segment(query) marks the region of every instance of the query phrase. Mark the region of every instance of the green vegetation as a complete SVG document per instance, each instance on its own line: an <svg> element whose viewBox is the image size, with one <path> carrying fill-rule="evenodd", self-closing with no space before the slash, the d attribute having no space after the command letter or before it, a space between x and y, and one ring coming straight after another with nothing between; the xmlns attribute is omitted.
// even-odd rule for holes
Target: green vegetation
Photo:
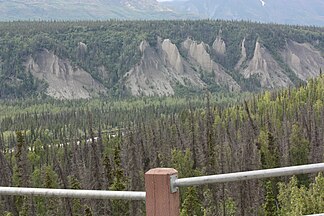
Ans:
<svg viewBox="0 0 324 216"><path fill-rule="evenodd" d="M73 65L79 66L87 71L97 80L109 89L108 95L112 97L118 97L127 95L121 83L123 77L139 60L141 56L138 48L141 41L146 40L154 47L158 37L167 38L179 46L188 36L197 41L203 41L211 46L220 31L227 45L227 58L218 58L215 54L211 54L214 60L224 66L228 73L247 91L260 90L253 80L246 80L240 75L234 72L234 68L240 57L242 40L246 37L246 46L248 59L252 59L255 43L258 38L267 49L275 56L279 56L280 49L284 47L286 40L293 40L301 43L308 42L320 50L324 51L324 43L323 28L262 24L246 22L218 21L205 20L197 21L112 21L80 21L76 22L64 21L51 21L29 22L25 21L5 22L0 23L0 98L16 98L36 96L43 92L47 85L41 81L36 79L25 69L24 64L28 58L43 49L48 49L60 57L71 61ZM300 80L287 69L287 74L296 84ZM78 45L82 41L87 47L87 52L82 51ZM212 83L208 90L220 91L218 87ZM182 89L177 90L178 95L184 93ZM103 73L101 68L105 68Z"/></svg>
<svg viewBox="0 0 324 216"><path fill-rule="evenodd" d="M180 177L225 173L269 168L307 163L323 162L324 118L324 75L298 88L249 96L244 99L234 94L211 95L206 93L203 97L181 98L177 97L163 98L144 98L119 101L90 100L70 101L58 101L50 99L43 101L35 100L1 101L0 136L0 186L26 186L56 188L134 190L144 190L144 172L155 167L173 167L179 170ZM213 185L181 189L181 215L298 215L323 212L323 178L320 174L315 180L313 175L302 175L291 179L279 178ZM0 198L0 212L7 215L144 215L144 202L106 201L20 197L4 197Z"/></svg>

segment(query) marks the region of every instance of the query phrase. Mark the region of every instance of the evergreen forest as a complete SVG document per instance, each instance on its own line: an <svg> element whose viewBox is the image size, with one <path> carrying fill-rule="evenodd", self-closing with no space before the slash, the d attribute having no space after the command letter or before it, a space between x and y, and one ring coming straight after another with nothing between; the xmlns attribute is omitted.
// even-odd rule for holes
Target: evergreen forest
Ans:
<svg viewBox="0 0 324 216"><path fill-rule="evenodd" d="M180 178L185 177L235 172L323 162L324 150L324 75L320 76L296 87L271 92L238 94L234 93L211 93L207 91L198 96L181 97L177 96L156 98L152 97L130 98L119 100L110 98L82 100L57 100L49 98L9 99L0 101L0 186L60 188L103 190L125 190L144 191L144 173L154 167L171 167L178 170ZM263 215L270 216L314 214L324 212L324 178L322 174L315 174L290 177L281 177L263 180L254 180L232 183L209 185L197 187L181 188L181 216L207 215L234 216ZM145 203L137 201L70 199L62 199L16 196L0 196L0 215L99 215L128 216L145 215ZM63 36L54 28L55 34ZM3 56L9 52L1 52Z"/></svg>
<svg viewBox="0 0 324 216"><path fill-rule="evenodd" d="M184 20L170 21L122 21L118 20L100 21L54 21L22 21L0 22L0 99L7 99L33 97L43 97L44 90L48 87L48 83L33 76L26 66L26 61L31 57L35 57L39 51L46 49L52 52L61 59L68 59L74 67L80 67L86 71L107 90L107 96L111 98L125 98L129 95L124 86L123 77L130 69L140 61L141 55L139 48L141 41L145 40L154 48L156 48L157 38L170 39L177 47L189 37L198 42L203 42L211 47L217 35L225 39L226 47L226 57L210 52L211 58L221 65L224 69L242 88L243 93L260 90L260 86L256 81L257 76L250 79L244 79L242 75L235 71L235 67L241 56L241 43L245 38L247 61L252 59L257 39L266 48L280 65L294 85L298 85L303 82L296 75L283 61L280 54L287 41L292 41L309 44L322 53L324 49L324 29L313 26L300 26L256 23L245 21L201 20L197 21ZM203 77L202 80L207 83L210 91L218 92L222 89L214 83L210 77ZM176 96L188 95L189 89L176 89ZM80 47L80 43L86 47L87 52ZM184 51L180 49L181 56L185 56ZM204 91L196 91L198 95Z"/></svg>

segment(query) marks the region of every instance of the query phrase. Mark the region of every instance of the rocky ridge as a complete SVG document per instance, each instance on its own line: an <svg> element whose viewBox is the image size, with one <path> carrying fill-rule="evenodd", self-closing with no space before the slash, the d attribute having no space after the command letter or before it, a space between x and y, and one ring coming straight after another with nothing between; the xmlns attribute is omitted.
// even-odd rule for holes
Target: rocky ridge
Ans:
<svg viewBox="0 0 324 216"><path fill-rule="evenodd" d="M167 39L162 42L159 38L157 50L156 50L146 41L142 41L139 48L142 54L142 57L139 63L124 75L125 81L125 85L132 95L137 96L151 96L156 95L160 96L167 95L174 95L175 91L174 90L175 85L190 86L194 86L200 88L204 86L204 84L194 72L189 68L187 63L182 58L176 46L171 41Z"/></svg>
<svg viewBox="0 0 324 216"><path fill-rule="evenodd" d="M219 36L217 36L215 41L214 42L212 46L216 53L220 55L225 55L226 51L226 44L224 40Z"/></svg>
<svg viewBox="0 0 324 216"><path fill-rule="evenodd" d="M150 45L146 40L142 41L138 48L141 54L141 60L124 74L119 82L130 95L137 96L167 96L175 94L177 87L185 87L199 91L210 87L212 83L224 90L238 92L243 90L240 83L242 80L232 77L233 73L240 74L244 80L255 79L262 89L275 89L294 85L288 73L272 55L270 51L258 40L256 40L252 58L248 58L245 38L242 38L240 59L234 65L233 71L224 68L217 59L220 55L226 58L226 42L218 35L211 46L203 42L198 42L191 38L188 38L180 44L175 44L169 39L158 38L155 46ZM44 49L29 57L25 63L26 71L30 71L33 76L48 83L47 95L61 99L70 99L89 98L101 94L105 94L108 90L98 81L91 76L90 72L72 64L68 59L63 59L57 56L52 52ZM319 75L320 68L324 68L324 59L320 51L308 43L298 43L289 39L280 53L282 60L299 79L305 81ZM87 44L79 42L77 48L78 59L87 53ZM108 79L108 69L100 65L98 72L102 80Z"/></svg>
<svg viewBox="0 0 324 216"><path fill-rule="evenodd" d="M305 81L311 78L313 78L319 75L319 68L324 69L324 57L321 55L320 51L316 50L313 46L307 43L298 43L294 41L289 40L286 44L286 48L284 50L281 54L284 60L299 79Z"/></svg>
<svg viewBox="0 0 324 216"><path fill-rule="evenodd" d="M227 88L229 90L235 91L239 91L240 87L237 83L231 76L227 74L222 66L213 61L210 55L207 50L210 50L209 45L205 44L204 42L198 43L189 38L187 40L183 42L183 47L187 50L190 62L192 62L193 65L197 65L205 71L212 74L214 77L215 82L220 86Z"/></svg>
<svg viewBox="0 0 324 216"><path fill-rule="evenodd" d="M291 80L287 76L284 71L267 50L267 49L262 46L258 40L256 43L253 57L246 68L240 71L246 79L251 78L253 75L260 83L262 88L268 88L273 89L279 87L286 87L292 84Z"/></svg>
<svg viewBox="0 0 324 216"><path fill-rule="evenodd" d="M45 49L36 53L32 56L30 56L25 64L26 70L28 71L35 77L46 82L48 86L46 94L55 98L62 99L84 99L92 97L100 94L104 94L106 91L105 87L97 81L87 72L81 68L72 66L68 59L62 59L57 56L52 52Z"/></svg>

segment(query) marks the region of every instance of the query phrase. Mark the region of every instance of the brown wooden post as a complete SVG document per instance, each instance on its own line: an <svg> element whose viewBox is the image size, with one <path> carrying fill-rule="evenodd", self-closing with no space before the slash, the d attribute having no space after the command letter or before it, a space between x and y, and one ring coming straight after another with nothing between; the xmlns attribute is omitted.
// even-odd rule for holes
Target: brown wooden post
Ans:
<svg viewBox="0 0 324 216"><path fill-rule="evenodd" d="M177 175L178 172L174 169L170 168L158 168L147 171L145 175L146 200L146 216L180 216L180 208L179 191L172 193L171 190L170 180L171 176Z"/></svg>

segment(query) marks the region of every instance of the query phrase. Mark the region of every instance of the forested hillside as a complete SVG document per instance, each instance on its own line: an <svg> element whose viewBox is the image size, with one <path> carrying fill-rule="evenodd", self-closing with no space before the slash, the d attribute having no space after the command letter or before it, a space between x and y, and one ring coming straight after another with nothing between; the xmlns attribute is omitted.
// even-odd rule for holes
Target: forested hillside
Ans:
<svg viewBox="0 0 324 216"><path fill-rule="evenodd" d="M45 22L4 22L0 24L0 98L41 97L45 95L62 99L76 99L103 96L113 97L183 95L202 93L207 89L212 92L240 92L282 88L297 85L319 75L320 71L324 66L324 37L323 28L262 24L246 22L216 21L207 20L201 21L113 21Z"/></svg>
<svg viewBox="0 0 324 216"><path fill-rule="evenodd" d="M56 188L130 190L144 190L143 176L145 171L157 167L172 167L178 169L180 177L225 173L293 165L322 162L324 151L324 78L322 74L318 79L310 79L308 84L271 93L267 91L263 94L246 96L245 98L235 99L235 93L212 95L206 92L203 98L144 98L125 101L99 100L60 101L49 99L41 102L34 99L25 101L1 101L0 110L3 114L0 119L0 185ZM185 188L181 190L182 215L300 215L324 212L323 194L323 178L320 174L316 180L314 175L302 175L292 179L280 178L214 185L196 188ZM0 212L6 215L99 215L143 215L145 207L143 202L105 201L19 197L4 197L0 197Z"/></svg>

